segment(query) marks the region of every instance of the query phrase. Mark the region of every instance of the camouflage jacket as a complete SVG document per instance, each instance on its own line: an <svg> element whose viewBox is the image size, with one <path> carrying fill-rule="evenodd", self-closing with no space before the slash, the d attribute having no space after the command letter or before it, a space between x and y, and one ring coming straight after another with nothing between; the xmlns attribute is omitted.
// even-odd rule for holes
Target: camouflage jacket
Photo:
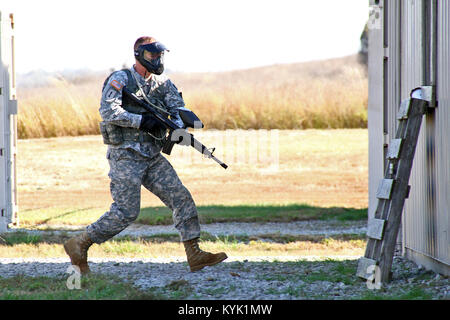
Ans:
<svg viewBox="0 0 450 320"><path fill-rule="evenodd" d="M142 117L141 115L132 113L125 110L122 106L122 88L128 84L128 78L125 71L115 71L107 80L103 89L99 111L103 121L122 127L129 127L138 129L140 125ZM137 80L150 101L155 98L161 101L172 116L172 120L179 124L182 123L177 111L177 109L186 106L176 87L166 75L158 75L152 74L150 79L145 79L132 67L130 70ZM132 149L137 152L140 156L147 157L153 157L161 151L161 144L156 141L145 142L129 141L125 141L118 145L108 145L108 155L112 149Z"/></svg>

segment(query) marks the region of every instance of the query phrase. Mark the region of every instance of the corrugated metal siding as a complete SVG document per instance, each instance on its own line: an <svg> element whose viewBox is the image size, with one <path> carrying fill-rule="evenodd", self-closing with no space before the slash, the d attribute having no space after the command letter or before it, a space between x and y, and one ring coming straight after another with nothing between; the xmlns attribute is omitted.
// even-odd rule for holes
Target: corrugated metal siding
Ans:
<svg viewBox="0 0 450 320"><path fill-rule="evenodd" d="M406 1L402 1L402 12L401 16L402 32L402 59L401 76L402 80L401 91L401 96L403 100L409 98L411 90L421 85L422 85L423 74L422 61L422 40L421 36L422 30L422 26L421 22L422 18L422 0L408 0Z"/></svg>
<svg viewBox="0 0 450 320"><path fill-rule="evenodd" d="M377 205L378 200L376 197L376 193L380 180L384 176L383 167L383 95L383 59L384 55L383 38L383 31L382 26L384 19L383 15L379 16L380 21L376 21L377 26L369 28L369 52L368 56L369 74L369 90L368 113L369 145L370 152L369 157L369 175L368 179L369 185L369 210L368 214L369 218L373 218ZM370 5L378 10L385 5L383 0L376 5L374 0L370 0Z"/></svg>
<svg viewBox="0 0 450 320"><path fill-rule="evenodd" d="M403 243L407 256L416 261L425 261L436 270L444 270L447 274L450 269L450 211L450 148L449 143L450 131L450 38L450 5L449 1L437 1L438 6L437 77L437 97L439 105L433 114L427 114L423 120L410 180L411 190L409 198L406 200L402 223ZM425 65L426 59L425 51L429 47L428 38L424 38L425 6L431 4L432 0L387 0L378 2L383 11L383 32L372 31L373 36L369 53L369 93L369 124L370 164L369 192L373 187L374 175L378 175L384 161L380 156L382 149L380 139L383 132L387 133L389 138L393 138L397 127L396 114L401 100L409 98L411 90L417 87L429 84L429 71ZM374 203L371 197L369 207L373 207ZM378 60L384 57L384 63ZM400 54L397 48L400 43ZM381 101L384 108L379 106Z"/></svg>
<svg viewBox="0 0 450 320"><path fill-rule="evenodd" d="M402 80L401 93L402 99L407 99L412 89L423 85L423 76L424 72L422 63L423 59L422 40L422 28L423 0L408 0L402 2L402 65L401 70ZM425 241L423 232L419 228L425 224L424 216L417 216L411 211L425 212L424 189L424 182L420 173L425 164L422 156L425 146L424 141L425 139L423 127L422 127L416 149L416 155L413 164L413 168L410 180L411 190L409 199L405 203L405 207L402 226L404 245L417 242L418 245L422 245ZM422 220L418 224L416 220Z"/></svg>
<svg viewBox="0 0 450 320"><path fill-rule="evenodd" d="M369 74L369 104L368 108L369 118L369 145L371 152L369 159L369 218L373 218L377 206L378 200L375 195L380 181L384 175L385 165L384 161L387 150L387 146L383 147L384 143L395 137L397 123L395 115L400 104L400 78L401 44L400 39L401 33L400 16L400 2L396 0L385 0L379 2L377 8L383 8L381 25L385 24L383 30L371 29L369 36L369 68L371 71ZM374 1L370 1L370 6L376 6Z"/></svg>
<svg viewBox="0 0 450 320"><path fill-rule="evenodd" d="M385 14L388 21L388 29L385 33L385 46L387 46L385 50L385 60L387 64L385 79L385 94L386 96L384 118L385 117L384 129L388 136L388 142L395 137L397 127L396 114L400 105L401 99L400 95L401 79L401 25L400 21L401 16L400 12L401 8L401 1L395 0L385 0Z"/></svg>
<svg viewBox="0 0 450 320"><path fill-rule="evenodd" d="M448 23L450 12L450 7L447 1L438 1L438 60L437 64L438 74L438 96L439 106L434 113L425 116L422 125L410 180L411 190L410 197L405 203L405 209L403 217L403 231L404 247L444 263L450 264L448 231L449 227L449 154L448 142L450 125L449 104L450 83L449 78L450 65L448 33L450 34ZM403 0L402 5L402 81L401 91L402 99L407 98L413 88L427 84L424 79L423 56L423 45L428 46L423 37L422 30L423 5L425 0Z"/></svg>
<svg viewBox="0 0 450 320"><path fill-rule="evenodd" d="M450 266L450 186L450 148L449 144L450 132L450 41L449 37L450 31L450 6L449 1L438 1L438 77L437 98L439 102L439 106L436 110L435 118L436 120L436 160L437 190L436 194L437 226L437 257Z"/></svg>

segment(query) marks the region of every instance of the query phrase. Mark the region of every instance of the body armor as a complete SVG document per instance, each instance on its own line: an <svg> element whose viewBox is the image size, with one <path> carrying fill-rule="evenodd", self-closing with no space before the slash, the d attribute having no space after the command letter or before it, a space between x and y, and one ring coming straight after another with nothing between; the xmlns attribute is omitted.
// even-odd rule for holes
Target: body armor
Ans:
<svg viewBox="0 0 450 320"><path fill-rule="evenodd" d="M118 145L125 141L148 142L152 142L161 147L165 141L166 130L161 128L154 129L149 132L130 127L123 127L101 121L100 126L100 130L105 144ZM125 96L122 96L122 108L128 112L141 115L148 112L143 108L136 104ZM122 69L126 73L128 79L126 87L140 99L145 100L141 93L135 79L131 73L131 71L127 69ZM157 99L148 96L149 100L160 107L165 109L161 102ZM108 82L110 77L110 75L105 81L103 87L104 88Z"/></svg>

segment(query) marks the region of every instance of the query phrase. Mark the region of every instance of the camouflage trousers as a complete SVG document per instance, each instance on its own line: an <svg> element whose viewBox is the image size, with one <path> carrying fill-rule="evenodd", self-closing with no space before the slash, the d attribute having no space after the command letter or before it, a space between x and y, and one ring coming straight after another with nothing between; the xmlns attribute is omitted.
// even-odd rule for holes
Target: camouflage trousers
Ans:
<svg viewBox="0 0 450 320"><path fill-rule="evenodd" d="M141 185L160 198L163 203L172 210L174 224L179 232L182 241L190 240L200 236L200 228L196 206L190 193L180 180L172 165L159 153L151 159L143 157L131 149L112 149L108 156L110 168L109 175L111 180L110 189L113 200L109 211L105 213L95 222L87 227L86 231L93 242L102 243L119 233L132 223L138 216L140 211Z"/></svg>

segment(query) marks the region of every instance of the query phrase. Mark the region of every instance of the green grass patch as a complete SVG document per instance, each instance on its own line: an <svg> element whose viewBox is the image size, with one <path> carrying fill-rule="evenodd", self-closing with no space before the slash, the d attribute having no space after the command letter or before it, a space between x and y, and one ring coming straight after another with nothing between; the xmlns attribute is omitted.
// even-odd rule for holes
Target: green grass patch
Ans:
<svg viewBox="0 0 450 320"><path fill-rule="evenodd" d="M152 292L156 295L164 297L168 299L180 300L188 298L193 299L199 298L195 294L192 296L194 289L192 285L187 281L183 279L179 280L174 280L169 283L163 287L152 287L147 290Z"/></svg>
<svg viewBox="0 0 450 320"><path fill-rule="evenodd" d="M192 293L193 289L189 282L183 279L179 280L175 280L165 286L165 295L172 299L183 299L190 295Z"/></svg>
<svg viewBox="0 0 450 320"><path fill-rule="evenodd" d="M204 223L229 222L285 222L311 220L321 220L336 219L340 221L348 221L363 220L367 219L367 209L343 208L339 207L325 208L317 207L301 204L291 204L287 205L243 205L229 206L221 205L197 206L200 222ZM52 226L56 228L61 225L83 226L88 225L96 221L104 212L105 208L44 208L46 209L26 210L20 212L20 222L22 227L45 228L51 230ZM135 222L150 225L169 225L173 224L172 212L166 207L162 206L142 208L139 216Z"/></svg>
<svg viewBox="0 0 450 320"><path fill-rule="evenodd" d="M404 289L400 291L396 290L398 292L389 292L382 290L370 290L364 293L359 299L366 300L429 300L433 298L433 295L429 292L427 292L424 288L418 287L413 287L415 288Z"/></svg>
<svg viewBox="0 0 450 320"><path fill-rule="evenodd" d="M34 244L42 242L42 235L36 234L31 234L24 232L12 232L10 233L1 234L0 237L0 245L7 245L11 246L15 244Z"/></svg>
<svg viewBox="0 0 450 320"><path fill-rule="evenodd" d="M292 262L282 262L282 264L291 264L294 266L300 266L303 272L296 272L274 271L269 274L257 276L259 278L270 281L289 281L287 280L296 281L301 280L306 283L309 284L316 282L323 281L338 283L342 282L346 285L352 285L358 282L359 280L355 275L358 260L346 260L342 261L330 259L318 262L312 261L303 261L303 260Z"/></svg>
<svg viewBox="0 0 450 320"><path fill-rule="evenodd" d="M323 220L336 219L340 221L350 221L367 220L367 208L363 209L343 208L330 208L330 210L321 215L318 219Z"/></svg>
<svg viewBox="0 0 450 320"><path fill-rule="evenodd" d="M336 219L340 221L346 221L367 220L367 209L342 208L338 207L326 208L317 207L301 204L291 204L289 205L248 205L226 206L221 205L201 206L197 207L200 221L202 223L233 222L285 222L311 220L319 220ZM137 221L139 223L151 225L156 225L163 224L168 225L173 223L171 211L165 207L148 207L142 209Z"/></svg>
<svg viewBox="0 0 450 320"><path fill-rule="evenodd" d="M164 295L151 292L144 292L123 281L117 277L110 275L91 275L81 277L80 285L80 289L74 289L70 290L67 285L68 276L55 278L43 277L27 277L23 275L19 275L9 278L0 278L0 300L99 300L103 299L110 300L123 300L127 299L131 300L150 299L167 299Z"/></svg>

